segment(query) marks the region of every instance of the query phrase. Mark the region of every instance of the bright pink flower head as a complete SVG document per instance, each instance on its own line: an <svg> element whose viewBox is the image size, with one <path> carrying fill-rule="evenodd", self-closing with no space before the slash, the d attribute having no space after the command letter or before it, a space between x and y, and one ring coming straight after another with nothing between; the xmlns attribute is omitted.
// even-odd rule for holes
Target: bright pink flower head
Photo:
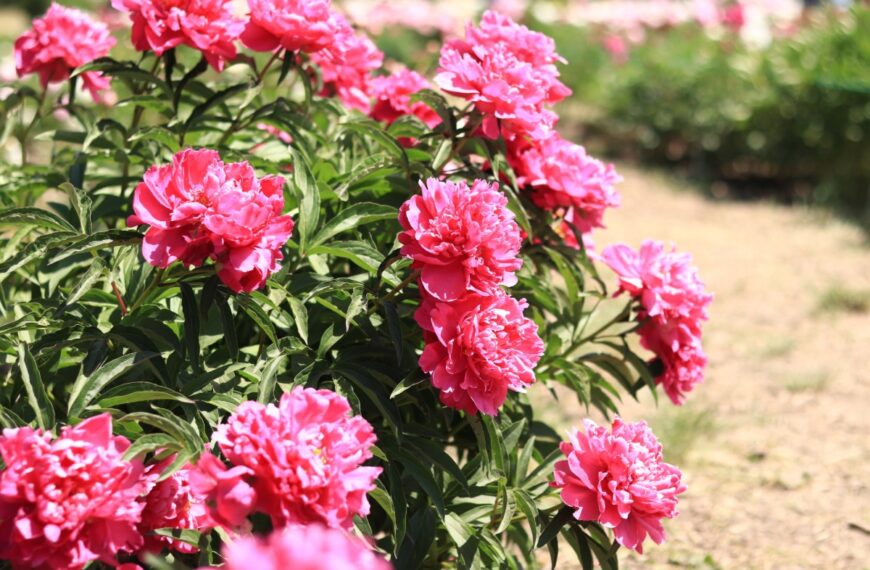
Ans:
<svg viewBox="0 0 870 570"><path fill-rule="evenodd" d="M402 69L387 76L377 77L372 80L371 89L375 103L370 113L374 119L390 124L400 117L407 115L415 115L424 123L431 128L436 126L442 121L437 112L421 101L411 103L411 96L421 91L432 88L429 82L421 75L413 70Z"/></svg>
<svg viewBox="0 0 870 570"><path fill-rule="evenodd" d="M137 528L143 506L137 499L144 489L141 479L142 463L122 460L122 456L130 444L124 437L113 437L111 416L103 414L84 421L73 427L64 427L57 439L28 427L4 430L0 440L0 454L6 467L0 473L0 559L10 561L15 568L64 569L80 569L90 562L101 560L111 565L120 551L135 552L142 546L142 538Z"/></svg>
<svg viewBox="0 0 870 570"><path fill-rule="evenodd" d="M743 5L739 2L737 2L724 9L721 20L722 24L723 24L734 32L739 32L744 26L746 22L745 9Z"/></svg>
<svg viewBox="0 0 870 570"><path fill-rule="evenodd" d="M292 233L294 225L289 215L281 215L284 206L283 187L284 179L279 176L268 176L258 179L252 167L246 162L224 164L216 151L187 149L175 155L171 164L149 168L134 194L134 214L128 221L129 225L149 224L142 248L144 257L152 265L163 268L177 261L198 267L208 256L217 263L219 278L235 292L250 291L262 287L269 276L280 268L281 249Z"/></svg>
<svg viewBox="0 0 870 570"><path fill-rule="evenodd" d="M214 69L221 71L226 61L233 59L237 53L235 42L245 28L245 21L234 16L233 0L112 0L112 6L121 11L129 12L132 20L132 43L138 51L152 51L159 56L171 49L184 45L199 50Z"/></svg>
<svg viewBox="0 0 870 570"><path fill-rule="evenodd" d="M391 566L385 559L374 552L361 540L342 531L315 523L305 526L295 526L272 532L267 538L263 539L252 536L243 537L227 544L224 548L224 570L390 570Z"/></svg>
<svg viewBox="0 0 870 570"><path fill-rule="evenodd" d="M256 51L272 51L280 47L287 50L310 53L318 51L331 45L341 28L341 18L332 10L330 0L248 0L250 11L250 19L241 38L245 46Z"/></svg>
<svg viewBox="0 0 870 570"><path fill-rule="evenodd" d="M440 399L445 405L474 414L478 412L495 416L507 397L508 390L522 392L535 381L534 368L545 350L533 321L523 316L523 311L528 305L525 300L517 300L502 292L487 296L470 294L455 302L437 302L426 296L415 314L415 318L424 331L425 347L419 361L422 371L430 373L433 385L440 390Z"/></svg>
<svg viewBox="0 0 870 570"><path fill-rule="evenodd" d="M196 500L205 504L208 509L208 520L206 526L211 527L219 526L232 529L245 526L247 517L255 511L257 499L256 491L245 481L253 475L251 470L243 466L236 466L229 469L211 453L206 452L201 455L199 460L189 474L189 482L191 491Z"/></svg>
<svg viewBox="0 0 870 570"><path fill-rule="evenodd" d="M517 282L515 273L523 263L518 256L521 245L521 234L513 214L507 207L507 198L499 191L496 183L490 184L483 180L476 180L469 189L465 181L451 182L430 178L424 185L421 181L421 194L412 197L400 207L399 220L404 230L398 237L402 245L401 253L413 260L413 268L421 270L420 280L424 290L438 300L447 301L458 299L468 291L491 295L500 285L511 286Z"/></svg>
<svg viewBox="0 0 870 570"><path fill-rule="evenodd" d="M666 250L662 242L645 241L637 252L625 245L616 245L605 248L600 258L619 275L620 292L625 291L639 300L642 308L638 317L645 321L639 330L642 345L652 351L661 359L665 369L657 380L674 403L680 404L694 385L702 381L706 358L701 347L701 323L707 319L707 310L713 296L706 292L689 255Z"/></svg>
<svg viewBox="0 0 870 570"><path fill-rule="evenodd" d="M167 528L200 530L208 528L210 521L205 503L202 499L192 493L189 478L194 467L186 465L162 481L158 481L161 474L175 459L175 454L147 467L144 477L148 489L143 499L144 507L139 528L145 540L144 550L150 552L159 552L165 547L180 553L193 553L198 551L197 547L185 542L170 537L152 534L154 530Z"/></svg>
<svg viewBox="0 0 870 570"><path fill-rule="evenodd" d="M337 15L336 17L340 24L333 43L322 50L311 54L311 60L319 67L323 84L322 96L336 96L347 106L368 113L370 108L372 72L383 64L383 53L379 51L369 37L354 30L344 17Z"/></svg>
<svg viewBox="0 0 870 570"><path fill-rule="evenodd" d="M37 73L44 88L50 83L65 81L74 69L107 55L115 43L115 39L111 36L107 25L92 18L84 12L52 3L45 15L34 20L31 28L18 38L14 45L14 53L16 69L19 77L32 73ZM81 76L84 85L97 100L100 92L109 87L110 81L97 72L85 72Z"/></svg>
<svg viewBox="0 0 870 570"><path fill-rule="evenodd" d="M214 440L231 465L246 469L250 475L245 477L256 492L256 510L268 514L276 527L297 524L319 523L338 528L350 528L354 515L366 516L370 510L367 495L381 471L380 467L362 466L372 455L371 448L376 439L371 425L362 416L351 416L348 401L334 392L298 387L282 396L279 406L245 402L215 431Z"/></svg>
<svg viewBox="0 0 870 570"><path fill-rule="evenodd" d="M616 417L611 430L598 426L590 420L584 421L585 433L575 429L569 435L569 440L559 446L568 459L556 463L552 487L561 488L561 498L566 505L577 510L573 513L577 520L597 522L613 530L617 542L642 554L644 540L648 536L659 545L666 539L661 519L677 517L677 496L687 490L681 480L682 474L677 467L663 462L661 445L645 422L627 423Z"/></svg>
<svg viewBox="0 0 870 570"><path fill-rule="evenodd" d="M468 25L465 39L446 42L441 51L439 72L434 81L447 93L469 100L484 117L482 128L484 136L497 139L501 120L502 132L509 140L525 134L535 139L543 139L552 135L557 116L546 107L564 99L571 91L559 81L554 62L560 60L554 50L552 40L493 12L486 12L479 28Z"/></svg>
<svg viewBox="0 0 870 570"><path fill-rule="evenodd" d="M613 164L606 164L588 155L583 147L555 135L543 141L533 141L526 150L520 151L511 157L511 163L517 175L519 184L529 187L532 191L532 200L541 208L552 211L573 208L572 222L583 233L588 233L594 228L603 226L603 216L606 209L619 206L620 196L614 186L623 179L616 173Z"/></svg>

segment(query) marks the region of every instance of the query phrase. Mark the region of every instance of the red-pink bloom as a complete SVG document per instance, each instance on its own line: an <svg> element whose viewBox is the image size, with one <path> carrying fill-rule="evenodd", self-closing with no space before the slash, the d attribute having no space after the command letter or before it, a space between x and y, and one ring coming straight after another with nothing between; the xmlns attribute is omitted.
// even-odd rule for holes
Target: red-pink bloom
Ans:
<svg viewBox="0 0 870 570"><path fill-rule="evenodd" d="M447 301L458 299L468 291L491 295L500 285L511 286L517 282L515 271L520 269L522 262L518 255L522 240L519 227L507 205L507 198L499 191L497 183L475 180L470 188L465 181L451 182L430 178L424 185L421 181L421 194L412 197L400 207L399 220L404 230L398 237L402 244L401 253L414 261L412 267L421 271L420 279L423 289L438 300Z"/></svg>
<svg viewBox="0 0 870 570"><path fill-rule="evenodd" d="M614 186L622 180L612 164L606 164L588 155L583 147L555 135L543 141L532 141L525 150L515 151L510 158L520 185L530 188L532 200L541 208L552 211L572 209L571 222L584 234L597 227L604 227L603 216L606 209L619 206L620 196Z"/></svg>
<svg viewBox="0 0 870 570"><path fill-rule="evenodd" d="M400 117L407 115L415 115L424 123L431 128L437 126L441 121L440 115L429 106L421 101L411 103L411 96L421 91L432 88L429 82L421 75L413 70L402 69L387 76L377 77L372 80L371 89L375 102L370 114L375 119L390 124Z"/></svg>
<svg viewBox="0 0 870 570"><path fill-rule="evenodd" d="M279 406L245 402L215 431L214 440L231 465L248 470L244 478L256 492L256 511L268 514L277 528L292 524L321 523L331 527L350 529L354 515L366 516L370 509L366 494L374 488L374 481L382 471L380 467L362 466L372 455L371 448L376 440L372 427L363 417L350 415L351 409L346 399L331 391L298 387L282 396ZM217 496L218 509L222 500Z"/></svg>
<svg viewBox="0 0 870 570"><path fill-rule="evenodd" d="M570 90L559 81L555 61L562 61L555 52L552 40L493 12L485 12L479 28L468 24L465 39L446 42L441 51L439 72L434 81L446 92L473 102L476 109L484 115L482 129L485 136L495 138L499 135L498 121L502 122L502 133L508 138L526 135L536 139L551 137L557 117L548 107L570 94Z"/></svg>
<svg viewBox="0 0 870 570"><path fill-rule="evenodd" d="M324 49L311 54L311 60L319 67L323 84L321 96L336 96L347 106L368 113L370 108L372 72L380 67L383 61L383 53L379 51L369 37L354 30L344 17L337 15L339 26L333 42Z"/></svg>
<svg viewBox="0 0 870 570"><path fill-rule="evenodd" d="M272 51L278 48L309 53L315 52L330 46L341 29L341 18L332 10L330 0L248 0L250 19L241 38L245 46L256 51Z"/></svg>
<svg viewBox="0 0 870 570"><path fill-rule="evenodd" d="M112 0L112 6L121 11L129 12L132 20L131 39L136 50L141 51L151 50L158 56L171 49L184 45L199 50L213 68L219 71L223 69L225 62L234 58L237 53L235 42L245 28L245 21L234 16L233 0Z"/></svg>
<svg viewBox="0 0 870 570"><path fill-rule="evenodd" d="M189 482L191 491L196 500L202 502L207 506L209 520L206 526L212 527L217 526L228 528L244 527L247 517L256 509L257 493L246 481L252 474L251 470L243 466L236 466L229 469L212 454L207 452L201 455L199 460L189 474Z"/></svg>
<svg viewBox="0 0 870 570"><path fill-rule="evenodd" d="M134 214L128 221L129 225L149 224L142 246L143 255L151 265L163 268L177 261L198 267L209 257L217 263L219 278L235 292L250 291L262 287L269 276L280 268L281 248L291 236L294 225L290 216L281 214L284 206L283 177L268 176L258 179L252 167L246 162L224 164L216 151L187 149L175 155L171 164L149 168L134 194Z"/></svg>
<svg viewBox="0 0 870 570"><path fill-rule="evenodd" d="M15 66L19 77L32 73L38 73L43 88L49 84L66 80L74 69L107 55L116 42L104 23L94 19L84 12L52 3L45 15L34 20L31 28L18 38L14 45ZM99 91L109 88L110 80L97 72L84 72L81 76L84 87L88 89L95 99L100 99Z"/></svg>
<svg viewBox="0 0 870 570"><path fill-rule="evenodd" d="M470 294L455 302L439 302L425 296L414 317L424 331L425 347L418 362L422 370L430 374L433 385L439 389L442 403L471 414L479 412L495 416L507 397L508 390L522 392L535 381L534 368L544 351L544 345L537 332L537 326L532 320L523 316L523 311L528 305L525 300L517 300L502 292L486 296Z"/></svg>
<svg viewBox="0 0 870 570"><path fill-rule="evenodd" d="M619 293L625 291L639 300L642 308L638 316L644 322L639 330L642 345L656 354L664 366L664 372L657 378L674 404L680 404L695 385L703 380L703 371L706 361L701 345L701 323L707 319L707 309L713 297L706 292L689 255L666 250L662 242L645 241L637 252L625 245L616 245L605 248L600 258L619 275Z"/></svg>
<svg viewBox="0 0 870 570"><path fill-rule="evenodd" d="M614 34L609 34L603 39L602 44L604 48L610 55L612 60L618 64L623 64L627 62L629 57L629 50L627 42L621 35L613 33Z"/></svg>
<svg viewBox="0 0 870 570"><path fill-rule="evenodd" d="M148 489L143 499L144 507L139 528L145 539L144 550L150 552L159 552L165 547L180 553L193 553L198 551L197 546L166 536L153 534L154 530L167 528L201 530L209 527L208 511L203 500L192 493L189 478L194 467L187 464L162 481L157 481L163 472L177 457L172 455L165 459L147 467L143 478Z"/></svg>
<svg viewBox="0 0 870 570"><path fill-rule="evenodd" d="M137 499L143 491L141 462L124 461L122 457L130 442L121 436L113 437L111 415L101 414L71 427L64 427L57 439L28 427L5 429L0 437L0 453L5 467L0 473L0 559L10 561L15 568L63 569L78 570L97 559L113 566L119 551L135 552L142 546L142 538L137 528L143 506Z"/></svg>
<svg viewBox="0 0 870 570"><path fill-rule="evenodd" d="M661 445L645 422L626 423L617 417L612 424L612 431L585 419L585 433L575 429L569 432L569 441L561 442L560 449L568 458L556 463L552 487L560 488L563 502L576 510L574 515L577 520L597 522L613 530L617 542L642 554L642 544L647 535L658 545L666 539L661 519L677 517L677 496L688 489L681 481L682 474L677 467L663 462Z"/></svg>
<svg viewBox="0 0 870 570"><path fill-rule="evenodd" d="M223 552L225 563L222 569L231 570L390 570L391 566L385 559L371 550L365 542L340 530L314 523L306 526L294 526L272 532L269 536L264 539L252 536L241 537L225 545Z"/></svg>
<svg viewBox="0 0 870 570"><path fill-rule="evenodd" d="M722 24L723 24L734 32L738 32L742 29L746 22L745 9L743 5L739 2L737 2L724 9L721 19Z"/></svg>

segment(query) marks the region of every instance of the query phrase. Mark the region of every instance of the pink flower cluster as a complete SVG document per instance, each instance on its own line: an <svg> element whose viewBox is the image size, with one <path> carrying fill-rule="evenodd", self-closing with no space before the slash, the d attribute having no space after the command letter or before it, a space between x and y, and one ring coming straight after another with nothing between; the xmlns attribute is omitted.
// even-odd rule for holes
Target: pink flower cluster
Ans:
<svg viewBox="0 0 870 570"><path fill-rule="evenodd" d="M317 523L335 528L350 529L354 515L366 516L370 509L366 494L372 490L382 468L361 465L372 457L371 448L376 440L372 427L363 417L350 415L350 407L346 399L331 391L297 387L282 397L278 406L245 402L214 433L214 441L231 466L227 468L213 455L206 453L200 459L196 470L190 477L195 494L205 498L215 524L231 527L240 527L247 516L255 511L267 514L276 528Z"/></svg>
<svg viewBox="0 0 870 570"><path fill-rule="evenodd" d="M328 47L333 43L342 26L340 18L332 10L330 0L248 0L250 19L241 38L245 46L256 51L272 51L280 47L289 51L297 51L312 53Z"/></svg>
<svg viewBox="0 0 870 570"><path fill-rule="evenodd" d="M548 107L566 97L571 92L559 79L555 63L561 60L551 39L544 35L530 30L495 12L488 11L483 16L479 27L467 26L465 39L446 42L441 51L439 72L434 81L447 93L469 100L484 117L482 129L485 136L496 139L500 133L509 139L524 136L539 139L550 137L558 117Z"/></svg>
<svg viewBox="0 0 870 570"><path fill-rule="evenodd" d="M535 380L533 370L544 351L535 323L522 315L527 304L505 294L501 287L516 284L515 272L523 265L518 255L521 244L520 230L507 206L507 199L498 189L498 185L476 180L469 189L465 182L445 182L433 178L421 185L421 194L412 197L401 206L399 220L404 230L399 235L403 255L413 260L412 268L420 272L420 289L423 299L414 317L424 331L426 346L419 362L421 369L430 374L444 404L471 413L496 414L506 398L508 390L521 391Z"/></svg>
<svg viewBox="0 0 870 570"><path fill-rule="evenodd" d="M269 275L280 269L281 248L290 237L294 224L289 215L282 215L284 204L283 188L284 180L281 176L268 176L258 179L248 162L224 164L216 151L187 149L175 155L171 164L150 167L135 190L133 207L135 214L128 221L129 225L149 224L141 249L145 259L154 266L164 268L177 261L199 267L207 257L216 262L220 279L235 292L251 291L263 286Z"/></svg>
<svg viewBox="0 0 870 570"><path fill-rule="evenodd" d="M657 545L664 541L665 535L661 520L677 516L677 496L688 489L681 481L682 474L677 467L663 462L661 445L645 422L627 423L616 417L611 430L597 425L590 420L585 420L585 433L575 429L569 433L569 440L559 446L568 459L556 463L552 486L561 489L561 498L566 505L577 510L573 513L577 520L597 522L613 530L616 539L621 545L642 553L644 541L648 535Z"/></svg>
<svg viewBox="0 0 870 570"><path fill-rule="evenodd" d="M38 73L43 89L50 83L65 81L74 69L107 55L115 43L106 24L93 19L82 11L52 3L45 15L34 20L31 28L15 40L14 49L15 66L19 77L32 73ZM109 87L110 81L97 72L90 71L81 74L82 82L95 99L99 99L101 91Z"/></svg>
<svg viewBox="0 0 870 570"><path fill-rule="evenodd" d="M162 481L157 480L176 458L174 454L147 467L143 478L148 492L144 497L144 507L139 528L144 537L144 552L159 552L165 548L181 553L188 554L198 552L198 547L177 539L152 533L158 529L203 529L208 527L210 520L204 501L193 493L189 479L192 468L188 463Z"/></svg>
<svg viewBox="0 0 870 570"><path fill-rule="evenodd" d="M619 293L625 291L639 300L641 307L638 317L644 321L639 330L642 345L656 354L664 366L664 370L657 380L675 404L681 404L686 394L702 381L706 359L701 344L701 322L707 319L707 308L712 300L712 295L706 293L689 254L679 254L674 251L668 252L662 242L645 241L637 252L625 245L616 245L605 248L600 258L619 275Z"/></svg>
<svg viewBox="0 0 870 570"><path fill-rule="evenodd" d="M128 12L132 20L131 40L138 51L152 50L158 56L183 44L199 50L214 69L221 71L227 61L233 59L237 53L235 42L245 28L245 21L234 16L233 0L179 0L166 2L151 0L112 0L112 6L118 10Z"/></svg>
<svg viewBox="0 0 870 570"><path fill-rule="evenodd" d="M414 115L431 128L437 126L441 121L440 115L429 106L421 101L411 103L411 97L418 92L431 88L430 83L421 75L413 70L401 69L388 75L374 78L371 83L371 93L375 102L370 112L371 118L391 124L399 118L406 115Z"/></svg>
<svg viewBox="0 0 870 570"><path fill-rule="evenodd" d="M388 570L392 567L386 560L372 551L363 541L338 530L314 523L303 527L295 526L272 532L267 538L262 539L250 536L237 539L227 544L224 548L225 570L382 570Z"/></svg>

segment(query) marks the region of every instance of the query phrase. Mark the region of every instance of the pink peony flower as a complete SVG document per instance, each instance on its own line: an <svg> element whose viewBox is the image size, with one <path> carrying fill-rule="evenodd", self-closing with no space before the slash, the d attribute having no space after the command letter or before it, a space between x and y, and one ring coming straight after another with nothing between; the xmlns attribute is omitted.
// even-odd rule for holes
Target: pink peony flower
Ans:
<svg viewBox="0 0 870 570"><path fill-rule="evenodd" d="M702 381L706 358L701 347L701 322L707 319L707 309L713 297L706 292L689 255L666 251L663 242L645 241L637 252L624 245L616 245L605 248L600 258L619 275L619 293L625 291L639 300L642 308L638 316L644 322L638 331L643 346L656 354L664 366L664 372L657 378L674 404L680 404L697 383Z"/></svg>
<svg viewBox="0 0 870 570"><path fill-rule="evenodd" d="M468 291L486 295L494 293L500 285L511 286L517 282L515 273L523 265L518 255L521 245L521 234L513 214L507 207L507 199L498 189L498 184L475 180L469 189L465 181L451 182L430 178L425 184L421 183L421 194L412 197L400 207L399 220L404 230L398 237L402 244L401 253L414 261L412 267L421 271L420 280L423 289L438 300L447 301L459 299Z"/></svg>
<svg viewBox="0 0 870 570"><path fill-rule="evenodd" d="M218 71L222 70L226 61L233 59L237 53L235 42L245 28L245 22L234 15L233 0L112 0L112 6L121 11L129 12L132 20L131 40L138 51L150 50L160 57L164 52L182 45L186 45L200 51L212 67Z"/></svg>
<svg viewBox="0 0 870 570"><path fill-rule="evenodd" d="M257 498L256 491L244 480L254 473L245 466L238 466L228 469L213 455L207 452L201 455L199 460L189 474L189 482L191 491L196 500L202 502L207 506L209 519L206 526L211 527L219 526L227 528L237 528L245 525L246 517L255 511Z"/></svg>
<svg viewBox="0 0 870 570"><path fill-rule="evenodd" d="M400 117L407 115L415 115L424 123L431 128L436 126L442 121L437 112L421 101L411 103L411 96L421 91L432 88L429 82L417 72L406 69L402 69L387 76L377 77L372 80L371 89L375 103L370 113L374 119L390 124Z"/></svg>
<svg viewBox="0 0 870 570"><path fill-rule="evenodd" d="M722 23L733 32L739 32L744 26L746 22L745 8L739 1L726 7L722 13L721 20Z"/></svg>
<svg viewBox="0 0 870 570"><path fill-rule="evenodd" d="M210 257L217 263L219 278L235 292L250 291L262 287L269 276L280 268L281 248L291 236L294 225L289 215L281 215L284 206L283 187L284 179L279 176L268 176L258 179L248 162L224 164L216 151L187 149L175 155L171 164L149 168L134 194L134 215L128 219L128 225L146 224L150 226L143 240L143 255L151 265L163 268L177 261L197 267Z"/></svg>
<svg viewBox="0 0 870 570"><path fill-rule="evenodd" d="M177 539L152 533L153 530L166 528L202 530L209 527L209 517L204 501L192 493L189 478L194 467L186 465L162 481L157 481L161 474L175 459L175 454L157 463L147 466L143 479L148 487L147 494L143 497L144 507L139 528L145 539L144 550L150 552L159 552L165 547L180 553L194 553L198 551L197 547Z"/></svg>
<svg viewBox="0 0 870 570"><path fill-rule="evenodd" d="M241 37L245 46L256 51L272 51L280 47L287 50L311 53L324 49L333 43L342 26L342 19L331 9L330 0L249 0L250 20Z"/></svg>
<svg viewBox="0 0 870 570"><path fill-rule="evenodd" d="M5 466L0 473L0 559L10 561L15 568L63 569L80 569L97 559L114 566L118 551L135 552L142 546L142 538L137 529L143 506L137 499L144 489L141 481L142 463L122 460L130 441L122 437L113 437L111 415L101 414L71 427L64 427L57 439L28 427L5 429L0 437L0 455Z"/></svg>
<svg viewBox="0 0 870 570"><path fill-rule="evenodd" d="M366 516L370 509L366 494L373 489L381 468L361 465L372 457L371 447L376 440L372 427L363 417L350 415L350 406L345 398L330 391L298 387L282 396L279 406L245 402L215 431L214 440L231 465L247 470L241 475L254 490L256 497L256 510L268 514L277 528L293 524L321 523L331 527L349 529L355 515ZM218 511L222 501L218 494L216 500Z"/></svg>
<svg viewBox="0 0 870 570"><path fill-rule="evenodd" d="M467 25L466 39L446 42L441 51L439 72L434 81L447 93L469 100L484 117L482 128L484 136L498 138L500 120L503 134L510 139L525 135L535 139L544 139L552 135L557 116L546 107L564 99L571 91L559 81L555 63L561 60L554 50L552 39L517 24L508 18L493 12L485 12L479 28Z"/></svg>
<svg viewBox="0 0 870 570"><path fill-rule="evenodd" d="M336 96L347 106L368 113L370 108L372 72L380 67L383 61L383 55L369 38L363 34L357 34L345 18L337 15L339 26L333 43L326 48L311 54L311 60L319 67L323 84L322 96Z"/></svg>
<svg viewBox="0 0 870 570"><path fill-rule="evenodd" d="M510 161L520 184L528 187L532 191L531 198L539 207L551 211L569 209L573 210L570 217L573 224L583 233L588 233L597 227L603 227L603 216L606 209L619 206L620 197L614 186L622 180L611 164L606 164L588 155L583 147L555 135L543 141L533 141L526 149L511 153Z"/></svg>
<svg viewBox="0 0 870 570"><path fill-rule="evenodd" d="M688 489L681 481L681 472L677 467L663 462L661 445L645 422L627 423L616 417L611 431L588 420L584 421L585 433L575 429L569 433L569 441L561 442L561 450L568 458L556 463L552 487L561 488L561 498L567 506L577 509L574 514L576 520L597 522L613 530L617 542L642 554L644 540L648 536L659 545L666 539L661 519L677 517L677 496Z"/></svg>
<svg viewBox="0 0 870 570"><path fill-rule="evenodd" d="M261 570L388 570L392 567L385 559L371 550L365 542L342 531L314 523L306 526L295 526L272 532L267 538L263 539L252 536L242 537L225 545L223 554L225 561L223 568L227 570L248 570L253 568Z"/></svg>
<svg viewBox="0 0 870 570"><path fill-rule="evenodd" d="M613 62L619 64L623 64L627 62L629 58L629 48L625 39L618 34L609 34L603 39L602 44L604 48L609 54Z"/></svg>
<svg viewBox="0 0 870 570"><path fill-rule="evenodd" d="M15 67L19 77L32 73L38 73L43 89L50 83L65 81L74 69L107 55L115 43L106 25L92 18L84 12L52 3L45 15L34 20L31 28L16 40L14 46ZM96 100L100 100L100 91L107 89L110 84L109 79L96 72L91 71L80 74L83 84Z"/></svg>
<svg viewBox="0 0 870 570"><path fill-rule="evenodd" d="M528 305L525 300L518 301L502 292L487 296L469 294L461 300L450 303L441 302L425 297L414 317L424 331L425 348L419 359L420 369L430 374L433 385L440 390L440 399L445 405L474 414L480 412L495 416L507 397L508 390L522 392L535 381L534 368L544 352L544 345L537 333L537 325L522 314Z"/></svg>

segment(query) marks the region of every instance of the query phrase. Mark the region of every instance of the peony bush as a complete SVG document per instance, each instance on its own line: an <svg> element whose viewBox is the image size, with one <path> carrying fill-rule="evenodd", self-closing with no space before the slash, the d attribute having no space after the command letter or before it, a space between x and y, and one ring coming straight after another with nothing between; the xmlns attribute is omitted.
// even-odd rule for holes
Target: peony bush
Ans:
<svg viewBox="0 0 870 570"><path fill-rule="evenodd" d="M118 0L113 6L130 18L125 26L55 4L14 45L18 80L2 85L3 153L0 163L0 566L43 569L292 568L306 569L533 568L571 549L583 568L617 568L620 547L637 551L666 539L662 520L674 518L686 486L647 424L619 419L620 400L660 388L678 406L703 378L702 326L711 299L689 257L659 242L595 248L593 235L620 201L616 170L558 134L555 103L567 96L554 41L493 11L442 47L439 71L431 78L387 62L369 38L326 0L251 1L245 14L223 0L165 2ZM605 418L576 428L553 423L549 399L566 412Z"/></svg>

